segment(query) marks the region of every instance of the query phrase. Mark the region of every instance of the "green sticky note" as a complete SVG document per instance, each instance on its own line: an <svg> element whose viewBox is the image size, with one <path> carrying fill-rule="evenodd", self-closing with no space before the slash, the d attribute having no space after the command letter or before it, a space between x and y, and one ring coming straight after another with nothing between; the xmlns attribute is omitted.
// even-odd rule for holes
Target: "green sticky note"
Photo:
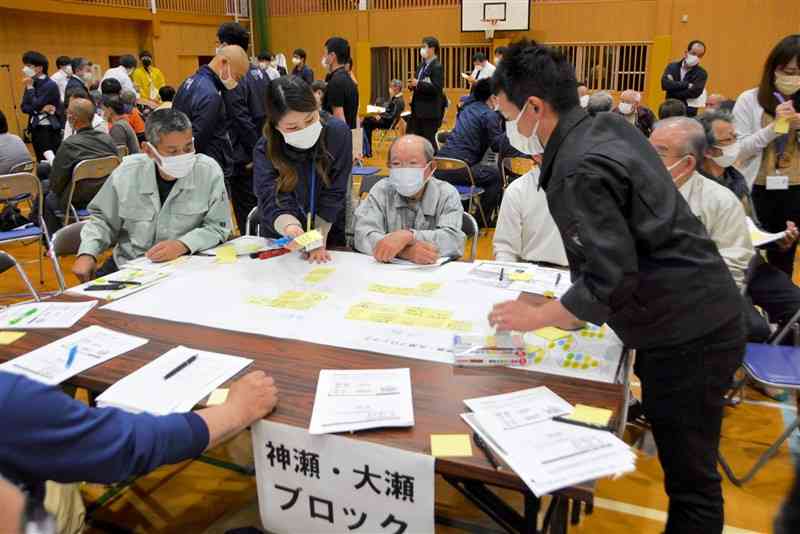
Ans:
<svg viewBox="0 0 800 534"><path fill-rule="evenodd" d="M431 440L431 455L435 457L469 457L473 455L470 438L468 434L443 434L437 435L435 434L430 436Z"/></svg>

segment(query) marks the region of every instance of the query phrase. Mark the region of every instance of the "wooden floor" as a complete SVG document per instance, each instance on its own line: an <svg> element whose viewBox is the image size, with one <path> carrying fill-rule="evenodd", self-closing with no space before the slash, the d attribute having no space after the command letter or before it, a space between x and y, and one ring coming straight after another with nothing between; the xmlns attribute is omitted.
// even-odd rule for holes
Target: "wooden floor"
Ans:
<svg viewBox="0 0 800 534"><path fill-rule="evenodd" d="M96 513L95 517L123 532L193 533L198 532L221 533L230 528L259 524L254 479L234 472L199 462L188 462L163 468L139 480ZM604 480L599 483L594 513L584 518L579 526L570 530L575 533L612 534L626 533L655 534L662 531L667 503L662 487L663 476L657 458L641 453L635 472L617 480ZM789 445L798 446L798 439L795 434L747 487L737 488L725 480L724 487L727 533L771 532L771 522L792 481L794 460ZM727 410L723 425L722 451L739 474L748 469L795 415L793 399L784 405L776 404L748 389L745 404ZM440 480L436 486L437 512L447 519L437 527L437 532L499 532L480 511ZM25 267L38 289L54 290L56 286L51 265L45 264L43 286L38 284L38 267L33 263ZM0 275L0 293L23 292L24 287L14 271ZM38 247L34 244L20 244L3 248L20 260L35 260ZM108 488L87 484L82 487L85 500L91 504ZM491 231L479 240L479 258L491 258ZM229 448L223 447L212 452L218 456L229 457ZM115 531L94 527L88 531L95 533ZM72 260L66 258L62 263L67 273ZM68 283L73 284L77 281L68 273Z"/></svg>

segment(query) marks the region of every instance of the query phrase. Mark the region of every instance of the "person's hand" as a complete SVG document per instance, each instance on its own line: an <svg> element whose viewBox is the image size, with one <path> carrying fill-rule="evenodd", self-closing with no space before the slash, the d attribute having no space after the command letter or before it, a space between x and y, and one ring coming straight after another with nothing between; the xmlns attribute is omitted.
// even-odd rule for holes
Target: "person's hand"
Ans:
<svg viewBox="0 0 800 534"><path fill-rule="evenodd" d="M668 74L667 77L669 80L674 81L674 79L672 75L670 74Z"/></svg>
<svg viewBox="0 0 800 534"><path fill-rule="evenodd" d="M406 247L400 254L401 258L411 261L416 264L425 265L430 265L436 262L439 258L439 252L437 247L433 244L421 241L415 241Z"/></svg>
<svg viewBox="0 0 800 534"><path fill-rule="evenodd" d="M153 262L159 263L173 260L188 253L189 251L185 244L177 240L169 240L158 243L146 252L146 257Z"/></svg>
<svg viewBox="0 0 800 534"><path fill-rule="evenodd" d="M55 114L56 110L55 106L51 104L44 106L42 109L43 112L49 114Z"/></svg>
<svg viewBox="0 0 800 534"><path fill-rule="evenodd" d="M96 259L92 256L84 254L79 256L75 261L72 267L72 271L82 283L88 282L94 278L97 266Z"/></svg>
<svg viewBox="0 0 800 534"><path fill-rule="evenodd" d="M794 244L800 236L800 232L794 222L791 221L787 221L786 226L786 234L784 238L778 241L778 245L780 249L785 251L794 245Z"/></svg>
<svg viewBox="0 0 800 534"><path fill-rule="evenodd" d="M415 78L413 78L408 81L408 87L412 89L415 89L418 84L418 80Z"/></svg>
<svg viewBox="0 0 800 534"><path fill-rule="evenodd" d="M775 110L775 115L776 119L786 119L790 120L796 117L798 113L797 112L794 107L793 102L790 100L778 105Z"/></svg>
<svg viewBox="0 0 800 534"><path fill-rule="evenodd" d="M251 372L240 379L231 384L225 406L231 409L233 416L240 420L242 427L247 426L270 414L275 408L278 401L278 391L272 377L268 376L261 370Z"/></svg>
<svg viewBox="0 0 800 534"><path fill-rule="evenodd" d="M24 77L23 80L23 84L28 88L32 88L34 84L34 82L33 78L29 77Z"/></svg>
<svg viewBox="0 0 800 534"><path fill-rule="evenodd" d="M310 263L314 263L321 264L330 262L332 258L330 254L324 246L313 250L307 253L307 258Z"/></svg>
<svg viewBox="0 0 800 534"><path fill-rule="evenodd" d="M290 224L284 227L283 233L285 237L288 237L294 240L299 237L305 233L303 229L299 225L295 224ZM301 247L293 241L285 246L288 250L293 251L299 250Z"/></svg>
<svg viewBox="0 0 800 534"><path fill-rule="evenodd" d="M536 330L545 326L538 318L537 307L526 304L518 300L514 300L498 304L494 306L488 317L490 325L495 327L499 331L515 331L526 332Z"/></svg>
<svg viewBox="0 0 800 534"><path fill-rule="evenodd" d="M413 233L407 230L400 230L386 235L382 240L377 243L373 254L375 259L380 262L389 262L393 259L405 248L413 241Z"/></svg>

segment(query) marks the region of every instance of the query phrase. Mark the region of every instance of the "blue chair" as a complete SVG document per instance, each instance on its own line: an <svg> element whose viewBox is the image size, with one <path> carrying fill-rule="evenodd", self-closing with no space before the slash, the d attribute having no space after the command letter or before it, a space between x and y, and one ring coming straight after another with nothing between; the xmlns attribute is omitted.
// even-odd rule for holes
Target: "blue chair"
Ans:
<svg viewBox="0 0 800 534"><path fill-rule="evenodd" d="M453 158L435 157L436 165L437 170L448 171L461 170L465 170L469 178L470 185L465 186L461 185L454 185L459 194L462 202L468 202L468 212L473 215L476 205L480 214L485 228L489 226L488 220L484 212L480 199L481 195L486 191L483 188L476 186L475 181L470 168L468 164L462 160Z"/></svg>
<svg viewBox="0 0 800 534"><path fill-rule="evenodd" d="M748 343L743 363L743 368L749 378L767 387L795 390L800 389L800 348L774 344L752 344ZM742 477L737 477L720 451L718 459L723 470L734 485L741 486L751 480L756 474L778 450L783 443L800 425L800 418L795 417L794 421L790 424L771 446L761 455L753 467ZM789 328L800 316L800 310L781 332L785 333ZM779 342L782 336L774 338Z"/></svg>
<svg viewBox="0 0 800 534"><path fill-rule="evenodd" d="M27 225L13 230L0 232L0 245L17 242L28 241L38 241L39 250L38 259L39 265L40 283L43 283L43 262L44 258L42 236L49 240L49 234L41 214L43 207L43 196L39 179L31 173L25 172L0 176L0 204L12 200L22 203L30 203L31 213L38 213L38 220Z"/></svg>

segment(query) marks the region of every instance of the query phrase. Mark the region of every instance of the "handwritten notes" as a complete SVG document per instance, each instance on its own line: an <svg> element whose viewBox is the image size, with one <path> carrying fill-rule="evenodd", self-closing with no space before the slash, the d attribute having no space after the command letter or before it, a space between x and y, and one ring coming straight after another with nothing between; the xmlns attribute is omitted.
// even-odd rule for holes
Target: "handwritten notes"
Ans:
<svg viewBox="0 0 800 534"><path fill-rule="evenodd" d="M306 283L314 284L319 283L325 280L329 277L335 272L335 268L331 267L317 267L311 271L303 278Z"/></svg>
<svg viewBox="0 0 800 534"><path fill-rule="evenodd" d="M440 289L442 284L438 283L426 282L427 283L422 283L413 288L407 287L399 287L380 284L370 284L367 291L388 295L411 296L419 296L428 297L433 296L438 289Z"/></svg>
<svg viewBox="0 0 800 534"><path fill-rule="evenodd" d="M459 321L452 318L452 311L415 306L392 305L367 302L362 302L351 307L346 314L345 319L415 327L423 327L462 332L468 332L472 330L472 324L467 321Z"/></svg>
<svg viewBox="0 0 800 534"><path fill-rule="evenodd" d="M276 297L249 297L246 303L277 308L296 310L309 310L328 298L325 293L290 290L282 293Z"/></svg>

